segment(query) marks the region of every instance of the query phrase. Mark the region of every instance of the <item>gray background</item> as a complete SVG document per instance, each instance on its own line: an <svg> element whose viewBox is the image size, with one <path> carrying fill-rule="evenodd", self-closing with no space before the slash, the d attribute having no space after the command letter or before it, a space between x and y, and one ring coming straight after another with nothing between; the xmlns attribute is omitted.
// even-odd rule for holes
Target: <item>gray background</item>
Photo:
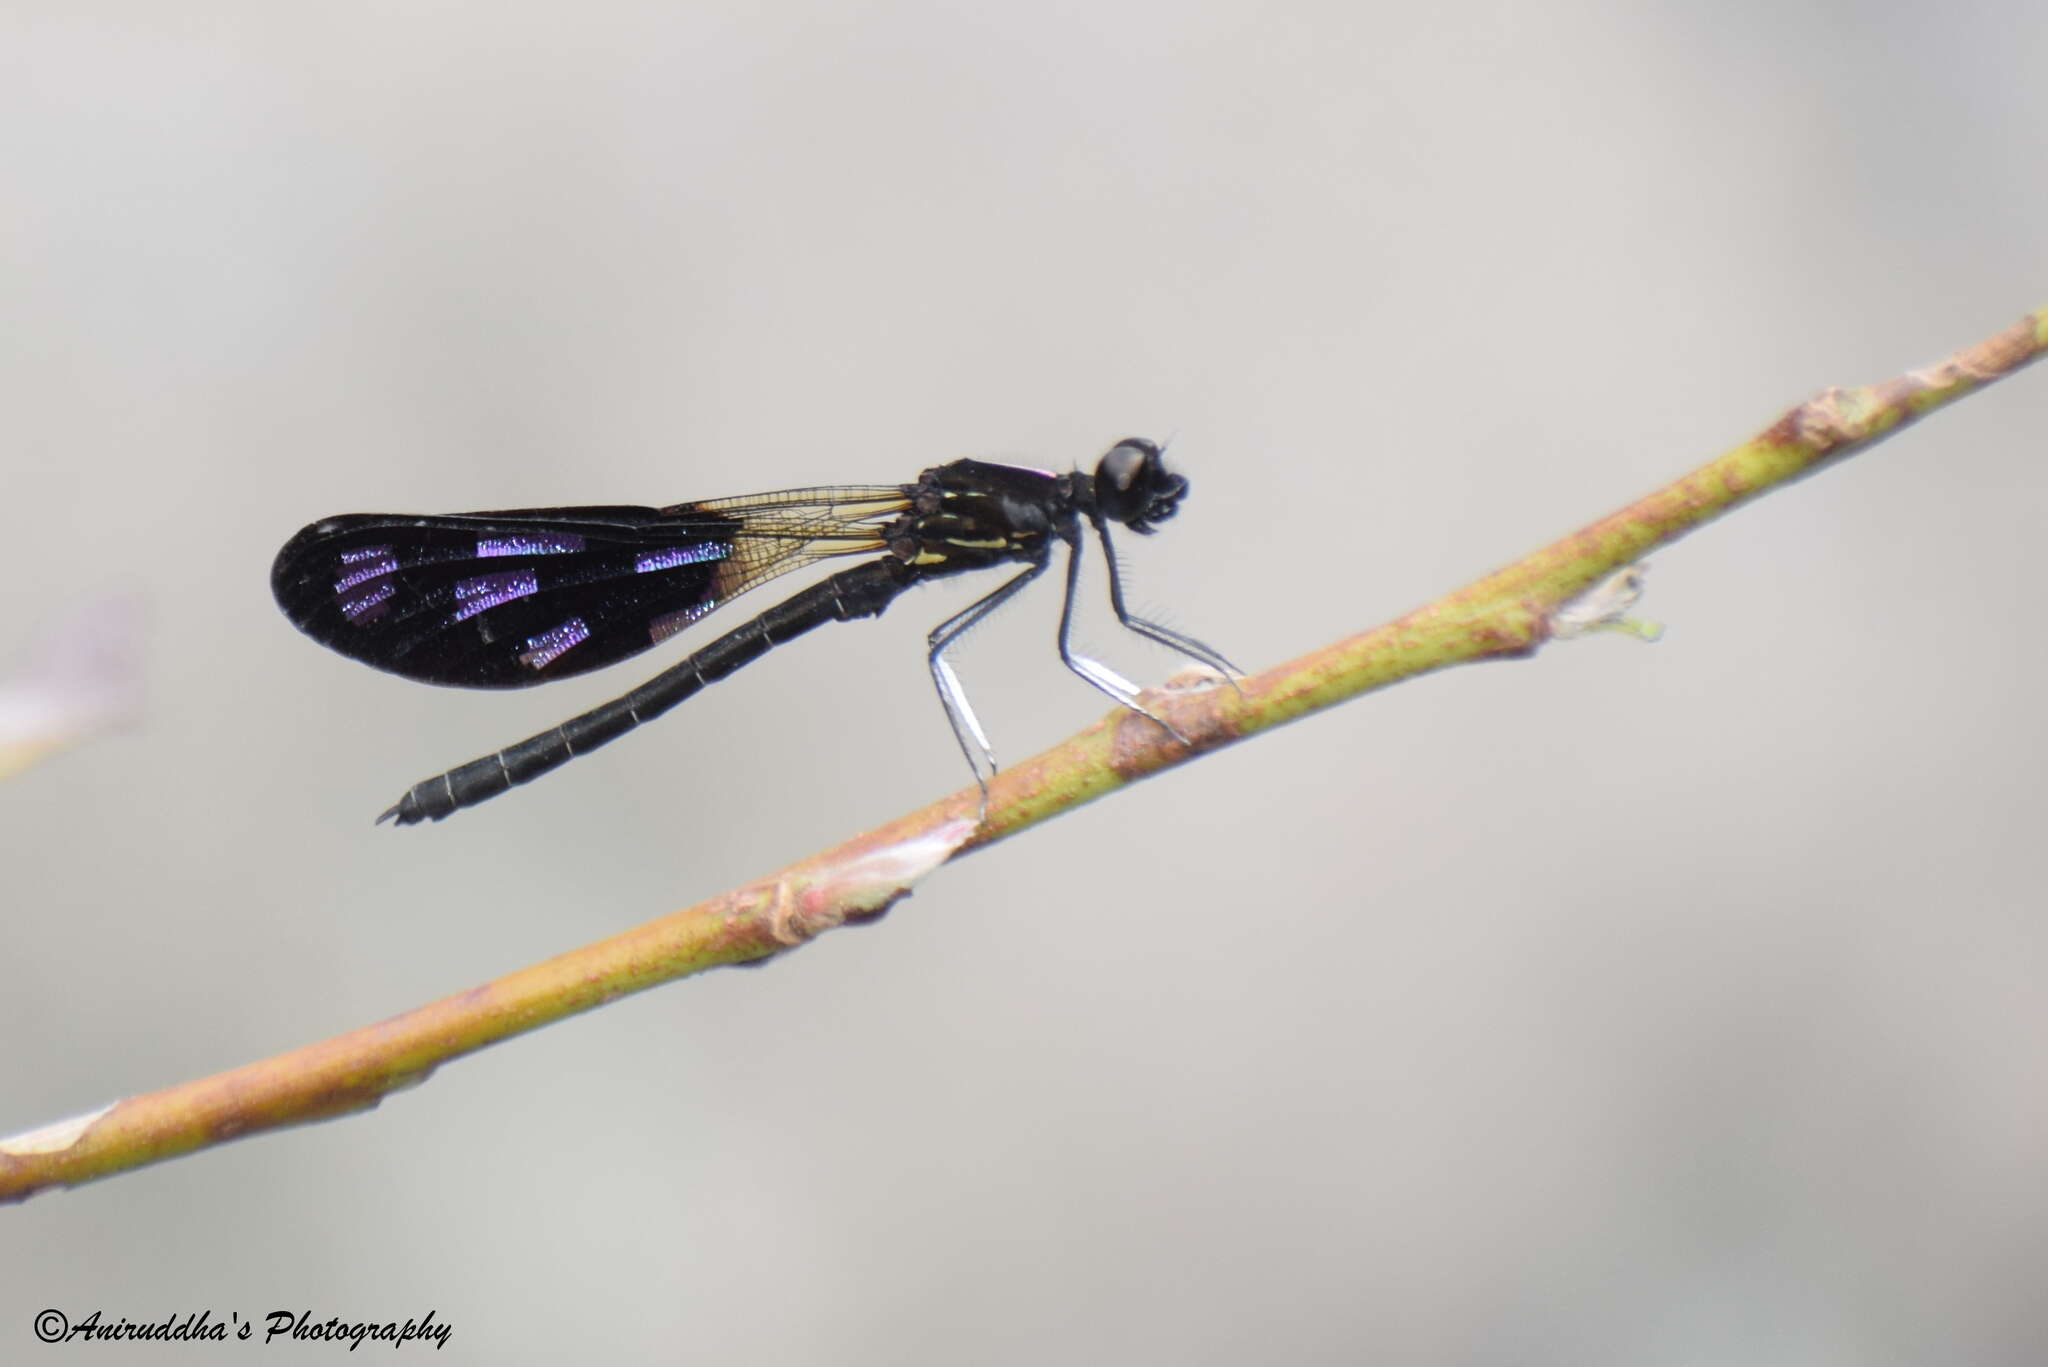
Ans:
<svg viewBox="0 0 2048 1367"><path fill-rule="evenodd" d="M1168 435L1195 488L1179 520L1128 554L1137 602L1259 667L1398 614L1711 457L1814 390L1926 363L2048 299L2048 14L2037 4L873 5L65 5L15 2L0 19L0 600L12 645L98 592L146 591L151 611L147 721L0 785L0 1132L21 1129L369 1022L695 900L956 786L963 776L917 648L973 584L921 592L880 623L820 633L618 747L438 828L394 833L369 819L406 785L637 683L659 660L523 696L463 695L378 676L295 636L269 601L268 560L297 526L327 512L693 498L835 480L894 480L965 453L1067 467L1128 432ZM1404 686L1222 754L942 872L878 927L836 935L780 963L661 989L462 1062L372 1115L251 1141L0 1212L0 1357L29 1359L35 1310L442 1318L465 1361L1775 1363L2040 1362L2048 1221L2038 560L2048 373L2030 373L1655 557L1644 612L1671 625L1655 648L1609 637ZM1103 710L1051 654L1055 594L1041 592L972 640L961 667L1003 754L1030 754ZM1129 674L1156 681L1174 661L1117 635L1097 608L1088 638Z"/></svg>

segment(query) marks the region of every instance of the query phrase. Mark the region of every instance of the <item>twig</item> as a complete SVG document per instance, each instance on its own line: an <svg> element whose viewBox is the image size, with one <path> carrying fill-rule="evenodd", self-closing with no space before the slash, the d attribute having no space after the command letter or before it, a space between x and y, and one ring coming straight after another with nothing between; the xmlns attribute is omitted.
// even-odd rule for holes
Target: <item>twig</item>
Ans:
<svg viewBox="0 0 2048 1367"><path fill-rule="evenodd" d="M1161 770L1387 684L1474 660L1529 657L1549 639L1615 620L1634 596L1631 567L1649 552L1760 495L1871 445L1913 420L2012 372L2048 351L2048 307L1935 365L1868 387L1827 390L1708 464L1529 556L1394 621L1224 687L1170 686L1145 698L1191 745L1125 708L993 780L985 820L976 827L977 791L967 789L755 883L386 1021L234 1070L139 1096L0 1142L0 1201L19 1200L51 1186L72 1185L254 1133L372 1108L386 1095L424 1080L442 1063L634 991L720 965L766 959L840 924L877 917L934 867Z"/></svg>

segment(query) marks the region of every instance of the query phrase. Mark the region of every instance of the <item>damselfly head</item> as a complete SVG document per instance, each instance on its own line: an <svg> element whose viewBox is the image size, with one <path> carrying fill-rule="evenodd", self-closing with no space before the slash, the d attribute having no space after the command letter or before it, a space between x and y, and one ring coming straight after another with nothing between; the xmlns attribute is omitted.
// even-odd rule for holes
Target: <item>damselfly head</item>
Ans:
<svg viewBox="0 0 2048 1367"><path fill-rule="evenodd" d="M1101 457L1094 479L1095 504L1101 516L1129 527L1134 532L1149 534L1157 523L1173 516L1188 487L1186 479L1167 470L1161 448L1147 438L1125 438Z"/></svg>

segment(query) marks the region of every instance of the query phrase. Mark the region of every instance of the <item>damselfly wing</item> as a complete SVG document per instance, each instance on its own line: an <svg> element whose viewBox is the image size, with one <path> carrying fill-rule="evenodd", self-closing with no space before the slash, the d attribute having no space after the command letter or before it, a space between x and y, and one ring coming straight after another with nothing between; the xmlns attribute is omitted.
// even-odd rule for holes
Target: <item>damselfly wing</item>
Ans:
<svg viewBox="0 0 2048 1367"><path fill-rule="evenodd" d="M357 513L310 525L282 549L273 567L273 590L286 615L308 635L350 658L420 682L483 688L521 688L606 667L656 645L753 586L831 556L872 554L883 549L877 526L909 507L902 487L812 489L673 507L578 507L499 511L435 517Z"/></svg>

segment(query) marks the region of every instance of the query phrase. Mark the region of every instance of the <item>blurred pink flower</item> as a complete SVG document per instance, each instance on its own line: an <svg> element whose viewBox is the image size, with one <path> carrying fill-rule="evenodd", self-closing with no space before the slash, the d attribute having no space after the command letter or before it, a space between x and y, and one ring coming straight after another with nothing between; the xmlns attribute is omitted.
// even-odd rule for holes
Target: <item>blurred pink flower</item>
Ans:
<svg viewBox="0 0 2048 1367"><path fill-rule="evenodd" d="M138 597L112 597L88 604L29 645L27 656L15 669L0 678L0 778L9 777L54 752L133 719L141 711L141 631L145 613Z"/></svg>

